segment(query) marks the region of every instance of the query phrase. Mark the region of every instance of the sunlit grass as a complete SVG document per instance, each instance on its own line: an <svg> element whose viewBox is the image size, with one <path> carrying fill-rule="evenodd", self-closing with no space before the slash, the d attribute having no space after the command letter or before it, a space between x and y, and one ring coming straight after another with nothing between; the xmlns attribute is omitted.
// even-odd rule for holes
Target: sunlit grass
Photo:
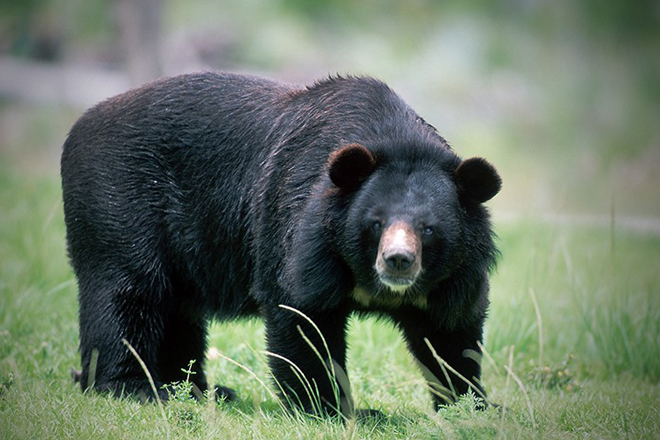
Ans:
<svg viewBox="0 0 660 440"><path fill-rule="evenodd" d="M76 287L66 259L59 187L55 178L26 181L6 172L0 173L0 200L3 210L0 235L0 438L167 438L205 438L210 437L269 438L283 435L296 438L352 438L448 437L489 438L542 436L548 438L619 437L652 438L660 429L656 414L660 411L659 289L660 237L617 228L556 225L529 220L496 223L503 257L492 279L491 310L485 339L484 380L491 399L504 407L476 413L468 398L435 414L424 384L397 331L386 321L352 319L348 371L357 408L376 408L388 415L387 420L348 424L289 416L271 393L276 389L269 379L261 321L213 324L209 341L211 352L206 364L210 381L237 389L241 400L236 404L172 402L165 405L165 420L157 406L81 393L70 381L69 368L79 365L77 346Z"/></svg>
<svg viewBox="0 0 660 440"><path fill-rule="evenodd" d="M546 359L562 360L570 353L574 354L578 365L584 365L585 373L598 375L628 373L654 381L660 380L660 360L656 355L660 348L660 274L657 270L657 263L660 259L660 237L623 230L612 231L607 227L561 226L517 223L499 227L503 252L502 264L493 280L493 303L487 341L492 352L497 353L511 343L533 360L539 357L538 325L531 295L537 298L543 325L543 348ZM507 320L506 316L517 316L516 320Z"/></svg>

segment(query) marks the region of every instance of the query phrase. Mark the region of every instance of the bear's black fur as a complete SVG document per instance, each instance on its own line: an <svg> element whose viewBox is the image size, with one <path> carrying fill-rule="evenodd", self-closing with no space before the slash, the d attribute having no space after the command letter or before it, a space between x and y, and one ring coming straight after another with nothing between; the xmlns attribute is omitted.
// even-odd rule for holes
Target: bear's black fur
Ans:
<svg viewBox="0 0 660 440"><path fill-rule="evenodd" d="M85 113L73 127L63 147L61 170L68 249L79 287L80 346L82 361L81 385L103 391L148 396L152 393L144 372L121 340L130 342L145 363L157 386L184 379L181 369L196 359L191 379L201 391L209 387L203 370L208 320L260 315L264 317L272 373L287 403L315 413L350 413L350 399L345 381L338 387L332 373L345 370L347 321L353 312L373 312L390 317L399 328L433 389L436 405L448 403L471 387L437 361L441 358L482 393L478 355L488 303L488 275L496 256L488 214L482 203L498 193L501 180L492 166L482 159L460 160L442 137L384 84L371 78L333 77L302 89L259 78L222 73L199 73L161 80L105 101ZM309 397L308 387L318 391L318 400Z"/></svg>

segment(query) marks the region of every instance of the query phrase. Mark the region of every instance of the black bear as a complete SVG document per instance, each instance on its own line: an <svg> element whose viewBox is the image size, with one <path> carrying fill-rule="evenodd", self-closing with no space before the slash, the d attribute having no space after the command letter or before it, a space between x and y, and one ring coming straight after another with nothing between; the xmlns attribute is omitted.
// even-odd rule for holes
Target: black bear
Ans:
<svg viewBox="0 0 660 440"><path fill-rule="evenodd" d="M487 209L482 205L499 191L502 181L491 164L480 158L461 160L444 139L382 82L365 77L332 77L304 88L250 76L221 73L198 73L163 79L108 100L87 111L72 128L63 147L61 170L68 250L79 288L80 347L82 362L81 386L115 394L153 395L145 373L124 340L139 354L163 397L162 385L184 379L181 369L194 359L192 381L201 391L208 388L204 367L208 320L260 315L264 318L271 371L281 396L287 404L315 414L352 414L352 404L345 374L347 320L353 314L373 313L390 318L402 332L433 391L437 407L472 389L481 395L479 345L488 305L488 276L497 254ZM219 392L231 398L232 389L221 387Z"/></svg>

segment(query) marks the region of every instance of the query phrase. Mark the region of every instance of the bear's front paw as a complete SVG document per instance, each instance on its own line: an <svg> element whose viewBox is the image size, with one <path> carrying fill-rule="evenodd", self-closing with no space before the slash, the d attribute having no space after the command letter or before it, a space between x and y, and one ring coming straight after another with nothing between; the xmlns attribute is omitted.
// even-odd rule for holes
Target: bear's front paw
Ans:
<svg viewBox="0 0 660 440"><path fill-rule="evenodd" d="M355 420L359 422L378 422L386 420L387 418L386 414L379 410L375 409L365 408L367 409L356 409L354 415Z"/></svg>
<svg viewBox="0 0 660 440"><path fill-rule="evenodd" d="M219 385L216 385L214 391L215 398L216 402L235 402L238 398L237 392L231 388Z"/></svg>

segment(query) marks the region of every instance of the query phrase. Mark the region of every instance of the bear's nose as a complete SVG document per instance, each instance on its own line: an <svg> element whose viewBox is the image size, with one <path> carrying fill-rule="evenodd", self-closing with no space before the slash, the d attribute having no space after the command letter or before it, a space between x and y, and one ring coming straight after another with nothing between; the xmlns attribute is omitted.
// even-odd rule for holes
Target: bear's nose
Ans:
<svg viewBox="0 0 660 440"><path fill-rule="evenodd" d="M388 268L395 271L399 272L403 272L409 269L413 265L415 258L413 254L405 252L397 252L387 256L383 254L383 258L386 263Z"/></svg>

